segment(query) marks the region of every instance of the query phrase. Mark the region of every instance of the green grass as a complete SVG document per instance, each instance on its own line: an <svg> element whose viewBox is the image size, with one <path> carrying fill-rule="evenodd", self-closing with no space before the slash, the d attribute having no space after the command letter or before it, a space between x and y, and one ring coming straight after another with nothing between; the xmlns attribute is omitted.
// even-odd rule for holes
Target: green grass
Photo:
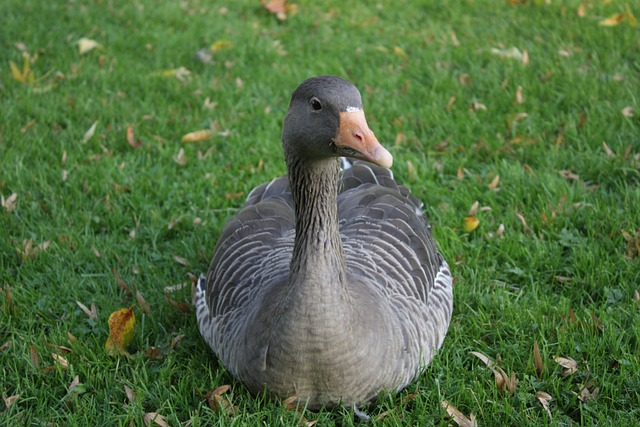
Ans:
<svg viewBox="0 0 640 427"><path fill-rule="evenodd" d="M15 210L0 209L0 345L0 391L6 397L20 395L7 410L0 401L0 425L144 425L143 414L158 411L170 425L300 425L300 416L276 403L253 397L216 362L198 334L194 313L183 313L166 302L163 287L189 281L187 274L205 271L221 227L253 187L285 171L278 135L291 91L307 76L329 73L347 77L361 89L370 126L395 156L394 173L425 202L436 238L455 275L455 311L445 345L429 369L408 389L369 408L373 425L449 425L440 401L447 400L465 414L474 413L480 425L637 425L640 414L640 310L633 293L640 290L640 260L636 243L640 237L640 31L626 20L614 27L599 26L601 19L626 10L625 2L586 1L586 17L576 15L580 1L534 1L514 6L505 1L419 2L380 1L368 6L340 1L298 2L299 12L282 22L262 9L258 0L217 4L198 0L129 2L4 0L0 9L0 192L5 199L16 193ZM129 358L108 356L104 350L110 312L134 305L138 322ZM483 352L520 381L514 394L497 389L492 371L470 352ZM211 410L202 395L223 383L233 387L226 395L239 409L233 414ZM303 414L321 425L361 425L348 410ZM31 55L35 84L14 81L8 61L23 67L21 47ZM226 134L201 143L180 143L182 134L216 126ZM195 60L195 52L223 39L233 45L216 53L211 64ZM151 305L148 313L119 287L113 269ZM479 228L467 234L462 222L475 200L480 202ZM528 53L529 63L492 54L491 48L515 48ZM563 377L556 356L575 358L578 372ZM76 42L81 36L96 40L102 47L80 56ZM48 249L22 257L24 240L50 243ZM185 66L192 73L185 81L161 75L162 71ZM549 393L552 421L534 395L538 390ZM98 317L91 321L75 302L97 305ZM538 344L545 371L537 374L532 348ZM189 287L170 294L173 301L190 302ZM132 149L125 136L130 125L142 146ZM578 396L584 384L598 395L584 403ZM144 356L152 345L164 350L159 361ZM96 120L95 136L83 144L83 136ZM52 352L68 359L67 370L53 360ZM182 166L173 159L182 148L187 160ZM631 12L640 19L639 5L628 1ZM185 338L170 351L171 339L181 334ZM76 374L82 386L67 392ZM522 86L523 104L516 103L517 86ZM498 192L487 185L499 174ZM126 397L125 385L136 393L133 402ZM559 171L571 171L578 179L566 179ZM174 255L188 259L188 266L177 263ZM470 112L474 101L487 107ZM31 349L38 355L38 367L32 362ZM633 118L621 113L632 106ZM206 98L217 106L204 109ZM504 237L495 235L504 223Z"/></svg>

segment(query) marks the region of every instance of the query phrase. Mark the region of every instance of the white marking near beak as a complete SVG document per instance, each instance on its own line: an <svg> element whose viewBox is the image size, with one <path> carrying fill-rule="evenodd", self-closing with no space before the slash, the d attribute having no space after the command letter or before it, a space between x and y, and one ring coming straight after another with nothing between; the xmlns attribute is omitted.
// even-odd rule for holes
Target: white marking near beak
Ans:
<svg viewBox="0 0 640 427"><path fill-rule="evenodd" d="M346 112L350 112L349 113L361 111L361 109L357 107L348 106L346 109Z"/></svg>

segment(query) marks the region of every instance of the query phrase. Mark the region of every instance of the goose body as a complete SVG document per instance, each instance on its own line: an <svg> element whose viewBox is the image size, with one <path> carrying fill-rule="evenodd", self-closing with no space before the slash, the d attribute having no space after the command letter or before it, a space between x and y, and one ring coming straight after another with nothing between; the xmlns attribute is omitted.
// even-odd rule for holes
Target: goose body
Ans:
<svg viewBox="0 0 640 427"><path fill-rule="evenodd" d="M379 143L365 121L359 91L347 81L333 76L318 76L305 81L295 90L284 122L282 140L289 174L253 189L243 207L222 229L207 276L199 280L195 298L199 331L225 367L252 392L284 398L295 395L311 409L341 404L355 407L368 403L382 392L400 390L417 377L443 343L452 312L452 279L446 262L438 252L420 201L395 181L389 169L393 158ZM351 168L340 170L338 156L356 159Z"/></svg>

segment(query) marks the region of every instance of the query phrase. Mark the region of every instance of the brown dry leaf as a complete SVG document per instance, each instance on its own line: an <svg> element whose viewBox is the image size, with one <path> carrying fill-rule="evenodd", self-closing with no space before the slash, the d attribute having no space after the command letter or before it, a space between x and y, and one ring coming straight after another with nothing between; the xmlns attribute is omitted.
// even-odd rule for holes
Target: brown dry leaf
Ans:
<svg viewBox="0 0 640 427"><path fill-rule="evenodd" d="M30 354L30 358L35 368L39 368L39 356L33 344L30 344L29 348Z"/></svg>
<svg viewBox="0 0 640 427"><path fill-rule="evenodd" d="M488 185L489 188L493 190L497 190L498 185L500 180L500 176L498 175L496 175L493 179Z"/></svg>
<svg viewBox="0 0 640 427"><path fill-rule="evenodd" d="M580 3L580 4L578 7L576 12L578 17L585 17L586 15L586 7L584 3Z"/></svg>
<svg viewBox="0 0 640 427"><path fill-rule="evenodd" d="M288 410L293 411L297 410L299 400L297 396L291 396L282 402L284 407Z"/></svg>
<svg viewBox="0 0 640 427"><path fill-rule="evenodd" d="M6 410L9 410L12 405L20 398L20 394L18 394L11 396L7 397L5 393L3 391L2 398L3 398Z"/></svg>
<svg viewBox="0 0 640 427"><path fill-rule="evenodd" d="M134 127L135 126L131 125L127 127L126 134L126 139L131 148L139 148L142 146L142 142L138 139L136 140L134 133Z"/></svg>
<svg viewBox="0 0 640 427"><path fill-rule="evenodd" d="M524 101L523 93L523 89L522 86L518 85L517 88L516 92L515 101L518 104L522 104Z"/></svg>
<svg viewBox="0 0 640 427"><path fill-rule="evenodd" d="M288 14L294 14L297 10L297 5L293 4L289 4L287 0L261 0L262 6L269 12L276 15L279 20L285 20Z"/></svg>
<svg viewBox="0 0 640 427"><path fill-rule="evenodd" d="M129 286L121 277L115 267L111 269L117 281L118 285L119 288L124 291L127 295L132 296L133 296L133 292L132 292L130 287Z"/></svg>
<svg viewBox="0 0 640 427"><path fill-rule="evenodd" d="M144 414L143 419L144 423L148 426L154 424L152 425L157 425L161 427L169 427L169 424L168 424L163 416L156 412L149 412Z"/></svg>
<svg viewBox="0 0 640 427"><path fill-rule="evenodd" d="M460 46L460 43L457 37L457 35L455 31L451 31L450 36L451 41L454 47L455 46Z"/></svg>
<svg viewBox="0 0 640 427"><path fill-rule="evenodd" d="M464 220L464 231L469 233L477 229L479 225L480 222L478 218L474 216L466 216Z"/></svg>
<svg viewBox="0 0 640 427"><path fill-rule="evenodd" d="M68 368L68 363L67 359L60 355L55 353L53 353L51 354L54 359L60 366L63 370L67 370Z"/></svg>
<svg viewBox="0 0 640 427"><path fill-rule="evenodd" d="M172 299L168 298L168 297L165 293L165 300L173 307L179 311L185 313L190 313L191 311L191 307L186 303L180 301L176 301Z"/></svg>
<svg viewBox="0 0 640 427"><path fill-rule="evenodd" d="M171 351L176 348L178 347L181 342L186 336L185 334L181 334L176 336L171 339L169 347L169 351Z"/></svg>
<svg viewBox="0 0 640 427"><path fill-rule="evenodd" d="M145 350L145 357L150 360L162 360L164 356L164 353L161 347L162 346L156 346L154 347L149 347L149 348Z"/></svg>
<svg viewBox="0 0 640 427"><path fill-rule="evenodd" d="M540 354L539 347L537 341L534 341L533 351L534 363L536 371L538 378L540 378L540 377L544 371L544 365Z"/></svg>
<svg viewBox="0 0 640 427"><path fill-rule="evenodd" d="M6 342L0 346L0 352L3 352L7 350L12 345L12 341L8 341Z"/></svg>
<svg viewBox="0 0 640 427"><path fill-rule="evenodd" d="M473 102L470 104L469 111L470 111L474 112L480 110L487 110L487 107L483 104L479 102Z"/></svg>
<svg viewBox="0 0 640 427"><path fill-rule="evenodd" d="M189 263L187 259L176 255L174 255L174 260L178 263L184 266L188 266Z"/></svg>
<svg viewBox="0 0 640 427"><path fill-rule="evenodd" d="M76 301L77 304L81 309L90 319L90 320L94 320L97 316L97 309L94 303L91 304L91 309L87 308L84 304L79 301Z"/></svg>
<svg viewBox="0 0 640 427"><path fill-rule="evenodd" d="M451 96L449 99L445 108L445 111L449 112L456 101L456 97L455 96Z"/></svg>
<svg viewBox="0 0 640 427"><path fill-rule="evenodd" d="M85 144L94 136L96 128L98 121L96 120L85 133L81 142L83 144Z"/></svg>
<svg viewBox="0 0 640 427"><path fill-rule="evenodd" d="M491 368L493 368L495 364L489 357L479 352L473 351L469 353L479 358L486 365Z"/></svg>
<svg viewBox="0 0 640 427"><path fill-rule="evenodd" d="M474 216L477 214L479 206L479 201L475 200L467 214L469 216Z"/></svg>
<svg viewBox="0 0 640 427"><path fill-rule="evenodd" d="M93 250L94 254L97 258L101 258L102 256L102 254L96 249L98 248L94 248L96 247L92 245L91 248Z"/></svg>
<svg viewBox="0 0 640 427"><path fill-rule="evenodd" d="M610 27L618 25L626 20L628 21L630 26L635 26L636 22L635 17L631 13L627 5L628 12L622 13L614 14L600 21L599 23L601 26Z"/></svg>
<svg viewBox="0 0 640 427"><path fill-rule="evenodd" d="M607 155L607 157L615 157L615 154L607 144L604 140L603 142L603 146L604 150Z"/></svg>
<svg viewBox="0 0 640 427"><path fill-rule="evenodd" d="M130 403L134 403L136 398L135 393L133 390L126 385L124 385L124 388L126 396Z"/></svg>
<svg viewBox="0 0 640 427"><path fill-rule="evenodd" d="M498 228L496 232L496 236L500 238L504 236L504 233L505 227L503 223L501 223Z"/></svg>
<svg viewBox="0 0 640 427"><path fill-rule="evenodd" d="M73 346L77 340L77 339L74 335L69 332L67 334L70 342Z"/></svg>
<svg viewBox="0 0 640 427"><path fill-rule="evenodd" d="M17 251L21 258L26 259L36 256L40 252L46 250L50 245L50 241L46 241L37 245L37 246L33 247L33 239L23 240L22 244L24 245L22 250L18 248Z"/></svg>
<svg viewBox="0 0 640 427"><path fill-rule="evenodd" d="M66 354L73 352L71 351L73 350L68 347L47 343L47 347L55 349L63 353L68 353Z"/></svg>
<svg viewBox="0 0 640 427"><path fill-rule="evenodd" d="M3 208L4 208L10 213L14 211L16 207L16 203L17 195L16 193L12 193L6 200L4 196L0 196L0 201Z"/></svg>
<svg viewBox="0 0 640 427"><path fill-rule="evenodd" d="M595 399L599 393L600 389L599 387L594 388L591 392L588 388L592 386L588 384L588 385L583 386L579 394L577 394L579 400L585 403Z"/></svg>
<svg viewBox="0 0 640 427"><path fill-rule="evenodd" d="M444 399L441 403L441 407L446 411L448 417L452 418L453 421L460 427L477 427L477 422L473 413L470 417L466 417L463 413L456 408Z"/></svg>
<svg viewBox="0 0 640 427"><path fill-rule="evenodd" d="M631 106L627 106L621 110L621 114L624 116L629 118L634 117L634 111L633 113L634 108Z"/></svg>
<svg viewBox="0 0 640 427"><path fill-rule="evenodd" d="M137 290L136 291L136 299L142 311L146 314L150 313L150 306L146 301L141 293Z"/></svg>
<svg viewBox="0 0 640 427"><path fill-rule="evenodd" d="M135 316L133 307L117 310L111 314L108 321L109 329L109 337L105 344L105 349L107 353L111 355L120 354L128 355L126 348L128 344L132 341L134 335L135 321Z"/></svg>
<svg viewBox="0 0 640 427"><path fill-rule="evenodd" d="M633 298L634 302L640 302L640 292L638 290L634 290L634 294Z"/></svg>
<svg viewBox="0 0 640 427"><path fill-rule="evenodd" d="M191 79L191 71L182 66L175 69L170 69L159 72L158 74L163 77L174 77L178 80L182 82L187 81Z"/></svg>
<svg viewBox="0 0 640 427"><path fill-rule="evenodd" d="M225 411L232 414L237 410L237 407L233 406L229 399L225 396L222 396L230 389L230 385L222 385L210 391L206 394L205 398L210 408L215 411Z"/></svg>
<svg viewBox="0 0 640 427"><path fill-rule="evenodd" d="M188 159L185 154L184 148L180 148L179 152L175 155L173 157L174 162L181 166L187 165Z"/></svg>
<svg viewBox="0 0 640 427"><path fill-rule="evenodd" d="M199 142L209 140L213 134L211 130L201 130L192 132L182 135L181 142L185 143L192 142Z"/></svg>
<svg viewBox="0 0 640 427"><path fill-rule="evenodd" d="M551 421L553 420L551 412L549 408L549 403L552 399L552 396L545 392L540 391L536 391L536 396L539 401L547 413Z"/></svg>
<svg viewBox="0 0 640 427"><path fill-rule="evenodd" d="M604 326L599 318L596 314L592 313L590 313L591 317L593 321L594 326L596 327L597 331L602 332L604 331Z"/></svg>
<svg viewBox="0 0 640 427"><path fill-rule="evenodd" d="M79 377L80 376L76 375L70 384L67 389L67 393L70 393L80 382Z"/></svg>
<svg viewBox="0 0 640 427"><path fill-rule="evenodd" d="M564 368L561 376L567 376L577 372L578 368L577 362L573 359L569 357L567 358L561 357L557 357L553 360Z"/></svg>
<svg viewBox="0 0 640 427"><path fill-rule="evenodd" d="M4 308L4 312L7 313L12 313L15 311L15 307L13 301L11 293L11 287L7 286L5 290L4 291L5 295Z"/></svg>

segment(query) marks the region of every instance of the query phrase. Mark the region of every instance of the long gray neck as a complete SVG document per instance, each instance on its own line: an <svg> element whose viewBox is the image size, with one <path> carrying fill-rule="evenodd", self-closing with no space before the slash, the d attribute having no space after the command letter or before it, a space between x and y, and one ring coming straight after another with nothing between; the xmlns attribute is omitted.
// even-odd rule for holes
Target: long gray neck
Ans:
<svg viewBox="0 0 640 427"><path fill-rule="evenodd" d="M296 233L288 284L296 286L330 288L335 286L339 289L346 286L344 254L339 234L337 204L337 185L340 171L337 159L328 159L317 161L304 161L289 157L287 161L290 183L295 207L296 223Z"/></svg>

